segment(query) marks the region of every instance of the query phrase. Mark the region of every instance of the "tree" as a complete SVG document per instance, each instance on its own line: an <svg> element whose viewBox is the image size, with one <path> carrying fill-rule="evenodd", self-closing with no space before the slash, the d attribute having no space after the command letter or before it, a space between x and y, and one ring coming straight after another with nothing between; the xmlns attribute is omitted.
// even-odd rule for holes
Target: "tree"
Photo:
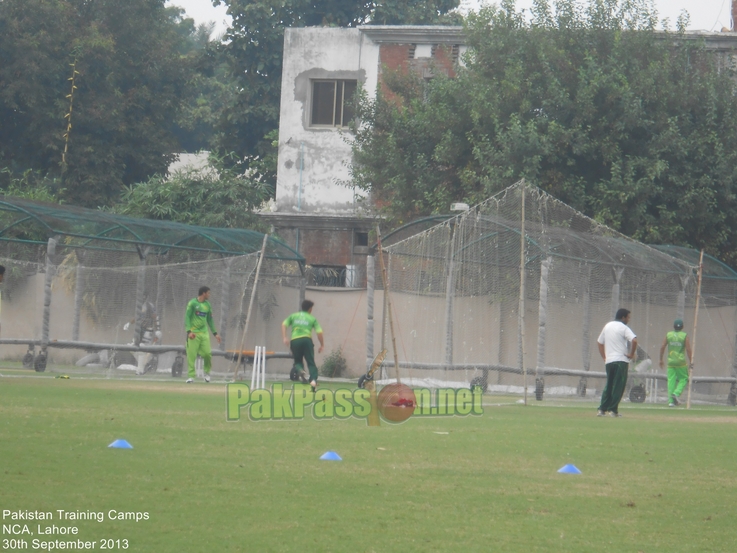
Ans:
<svg viewBox="0 0 737 553"><path fill-rule="evenodd" d="M0 182L2 185L2 191L5 196L55 204L60 204L64 202L59 194L64 192L59 186L57 182L31 170L26 170L22 175L18 176L14 175L7 167L0 169Z"/></svg>
<svg viewBox="0 0 737 553"><path fill-rule="evenodd" d="M228 74L227 66L217 51L219 38L213 38L215 22L196 25L193 19L185 17L184 11L179 8L171 6L166 8L172 20L176 22L176 29L180 39L179 53L193 61L193 70L188 76L188 80L183 92L180 110L172 127L172 131L179 143L179 152L195 152L211 149L217 124L224 108L231 103L237 92L237 84Z"/></svg>
<svg viewBox="0 0 737 553"><path fill-rule="evenodd" d="M112 209L117 213L142 218L175 221L198 226L259 229L262 224L253 212L274 193L269 185L254 179L245 177L226 165L223 160L211 157L212 168L204 170L191 170L178 171L169 176L155 175L145 182L126 187L119 202Z"/></svg>
<svg viewBox="0 0 737 553"><path fill-rule="evenodd" d="M176 13L164 7L164 0L131 0L124 2L113 0L3 0L0 4L0 125L0 164L19 174L29 168L63 178L64 198L71 203L93 207L112 203L124 185L144 180L154 173L163 172L179 147L170 125L176 117L192 65L192 58L181 54L182 38ZM72 99L73 105L66 163L61 163L67 119ZM72 62L77 72L72 98L68 97L71 91Z"/></svg>
<svg viewBox="0 0 737 553"><path fill-rule="evenodd" d="M588 215L632 237L647 243L668 243L701 247L737 265L737 232L730 223L737 214L737 130L732 123L737 113L733 73L721 67L702 42L680 33L656 32L657 19L646 1L592 0L584 10L571 0L560 0L554 14L546 0L536 0L531 22L516 10L514 1L505 0L500 8L488 7L468 18L466 30L471 53L465 70L460 70L457 79L436 79L425 88L412 85L412 77L394 77L395 96L362 102L361 112L365 126L355 135L353 175L355 184L370 192L390 216L398 219L448 210L449 201L477 202L523 177Z"/></svg>
<svg viewBox="0 0 737 553"><path fill-rule="evenodd" d="M268 158L274 159L272 140L266 136L278 128L282 63L283 33L285 28L321 25L338 26L354 26L369 22L385 24L425 24L441 22L451 10L459 6L459 0L387 0L383 1L337 0L295 0L288 2L277 0L214 0L214 4L227 4L232 23L226 34L221 52L238 84L238 94L223 113L215 146L219 153L234 151L237 155L241 169L252 168L254 162ZM256 170L271 183L276 183L276 165L261 162Z"/></svg>

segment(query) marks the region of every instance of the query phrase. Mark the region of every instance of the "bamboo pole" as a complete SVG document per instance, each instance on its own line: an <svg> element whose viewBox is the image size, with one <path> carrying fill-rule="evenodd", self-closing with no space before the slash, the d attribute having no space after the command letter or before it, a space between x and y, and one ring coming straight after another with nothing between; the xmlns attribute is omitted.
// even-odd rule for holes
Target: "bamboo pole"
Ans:
<svg viewBox="0 0 737 553"><path fill-rule="evenodd" d="M521 242L520 249L520 291L518 311L519 336L520 342L520 360L523 377L524 401L524 405L527 405L527 374L525 362L525 322L524 318L525 306L525 255L526 251L525 230L525 203L526 187L523 179L521 186L522 197L521 206L521 223L520 238Z"/></svg>
<svg viewBox="0 0 737 553"><path fill-rule="evenodd" d="M380 264L382 273L382 279L384 290L384 294L387 300L388 314L394 357L394 361L395 375L397 383L401 383L399 372L399 362L397 352L396 342L393 324L392 308L392 304L389 289L389 285L383 255L380 230L379 226L377 224L377 240Z"/></svg>
<svg viewBox="0 0 737 553"><path fill-rule="evenodd" d="M702 247L700 255L698 270L697 290L694 317L693 337L691 359L689 363L688 376L688 384L687 403L686 408L690 410L691 402L691 398L693 374L693 360L695 356L696 348L697 328L700 297L703 269L703 261L704 251Z"/></svg>
<svg viewBox="0 0 737 553"><path fill-rule="evenodd" d="M71 81L71 88L70 93L66 97L70 100L69 111L65 116L67 120L67 129L63 136L65 143L62 155L62 173L65 173L67 169L67 158L70 134L72 129L71 121L72 121L73 106L74 92L77 88L75 85L76 76L80 74L76 69L76 58L73 63L69 65L72 67L72 76L67 80Z"/></svg>
<svg viewBox="0 0 737 553"><path fill-rule="evenodd" d="M253 288L251 293L248 310L241 341L235 366L234 375L234 381L236 380L242 357L242 354L245 342L246 335L249 325L253 305L259 277L260 271L266 248L269 235L265 233L259 259L256 270Z"/></svg>

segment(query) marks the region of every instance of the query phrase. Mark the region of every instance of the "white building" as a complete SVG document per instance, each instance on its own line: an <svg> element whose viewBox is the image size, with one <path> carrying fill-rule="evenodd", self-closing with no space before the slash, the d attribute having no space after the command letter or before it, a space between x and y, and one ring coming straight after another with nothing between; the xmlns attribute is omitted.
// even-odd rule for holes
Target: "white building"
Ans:
<svg viewBox="0 0 737 553"><path fill-rule="evenodd" d="M365 26L356 28L332 28L318 27L285 29L281 98L276 199L273 213L265 215L279 236L305 256L309 265L340 270L349 266L349 275L357 274L355 268L365 266L365 256L368 252L368 233L375 221L362 208L359 193L350 187L351 135L348 125L356 119L350 104L352 95L361 87L373 98L381 83L381 75L384 70L414 69L430 75L429 61L434 60L433 66L450 73L465 47L461 27L435 26Z"/></svg>

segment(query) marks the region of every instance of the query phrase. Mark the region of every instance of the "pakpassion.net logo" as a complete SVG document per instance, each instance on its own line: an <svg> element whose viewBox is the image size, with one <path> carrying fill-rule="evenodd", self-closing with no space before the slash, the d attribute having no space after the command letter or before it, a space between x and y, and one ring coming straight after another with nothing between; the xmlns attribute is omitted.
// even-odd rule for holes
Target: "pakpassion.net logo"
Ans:
<svg viewBox="0 0 737 553"><path fill-rule="evenodd" d="M309 385L297 383L285 388L282 383L273 383L270 389L251 389L245 383L229 383L226 387L226 417L228 421L238 421L245 412L251 421L279 421L302 420L309 410L316 420L359 418L369 419L377 413L386 421L396 423L403 422L412 416L478 416L483 414L481 387L456 389L452 388L432 389L413 389L401 383L385 385L378 394L362 388L352 389L342 388L334 389L320 388L314 393Z"/></svg>

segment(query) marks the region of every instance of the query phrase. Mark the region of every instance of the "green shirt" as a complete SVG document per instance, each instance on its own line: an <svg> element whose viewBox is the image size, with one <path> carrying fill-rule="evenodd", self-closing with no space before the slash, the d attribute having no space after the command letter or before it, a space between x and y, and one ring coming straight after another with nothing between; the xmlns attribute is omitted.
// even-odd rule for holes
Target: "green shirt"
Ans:
<svg viewBox="0 0 737 553"><path fill-rule="evenodd" d="M185 316L185 327L187 332L202 333L206 333L208 325L214 335L217 335L212 316L212 309L209 301L200 302L197 298L193 298L187 305Z"/></svg>
<svg viewBox="0 0 737 553"><path fill-rule="evenodd" d="M683 331L671 331L666 334L666 339L668 346L668 353L667 366L673 368L686 366L687 364L685 350L685 345L687 333Z"/></svg>
<svg viewBox="0 0 737 553"><path fill-rule="evenodd" d="M284 320L283 325L287 327L291 326L292 328L291 340L312 336L312 330L314 329L316 333L321 334L323 331L315 317L308 312L300 311L291 315Z"/></svg>

